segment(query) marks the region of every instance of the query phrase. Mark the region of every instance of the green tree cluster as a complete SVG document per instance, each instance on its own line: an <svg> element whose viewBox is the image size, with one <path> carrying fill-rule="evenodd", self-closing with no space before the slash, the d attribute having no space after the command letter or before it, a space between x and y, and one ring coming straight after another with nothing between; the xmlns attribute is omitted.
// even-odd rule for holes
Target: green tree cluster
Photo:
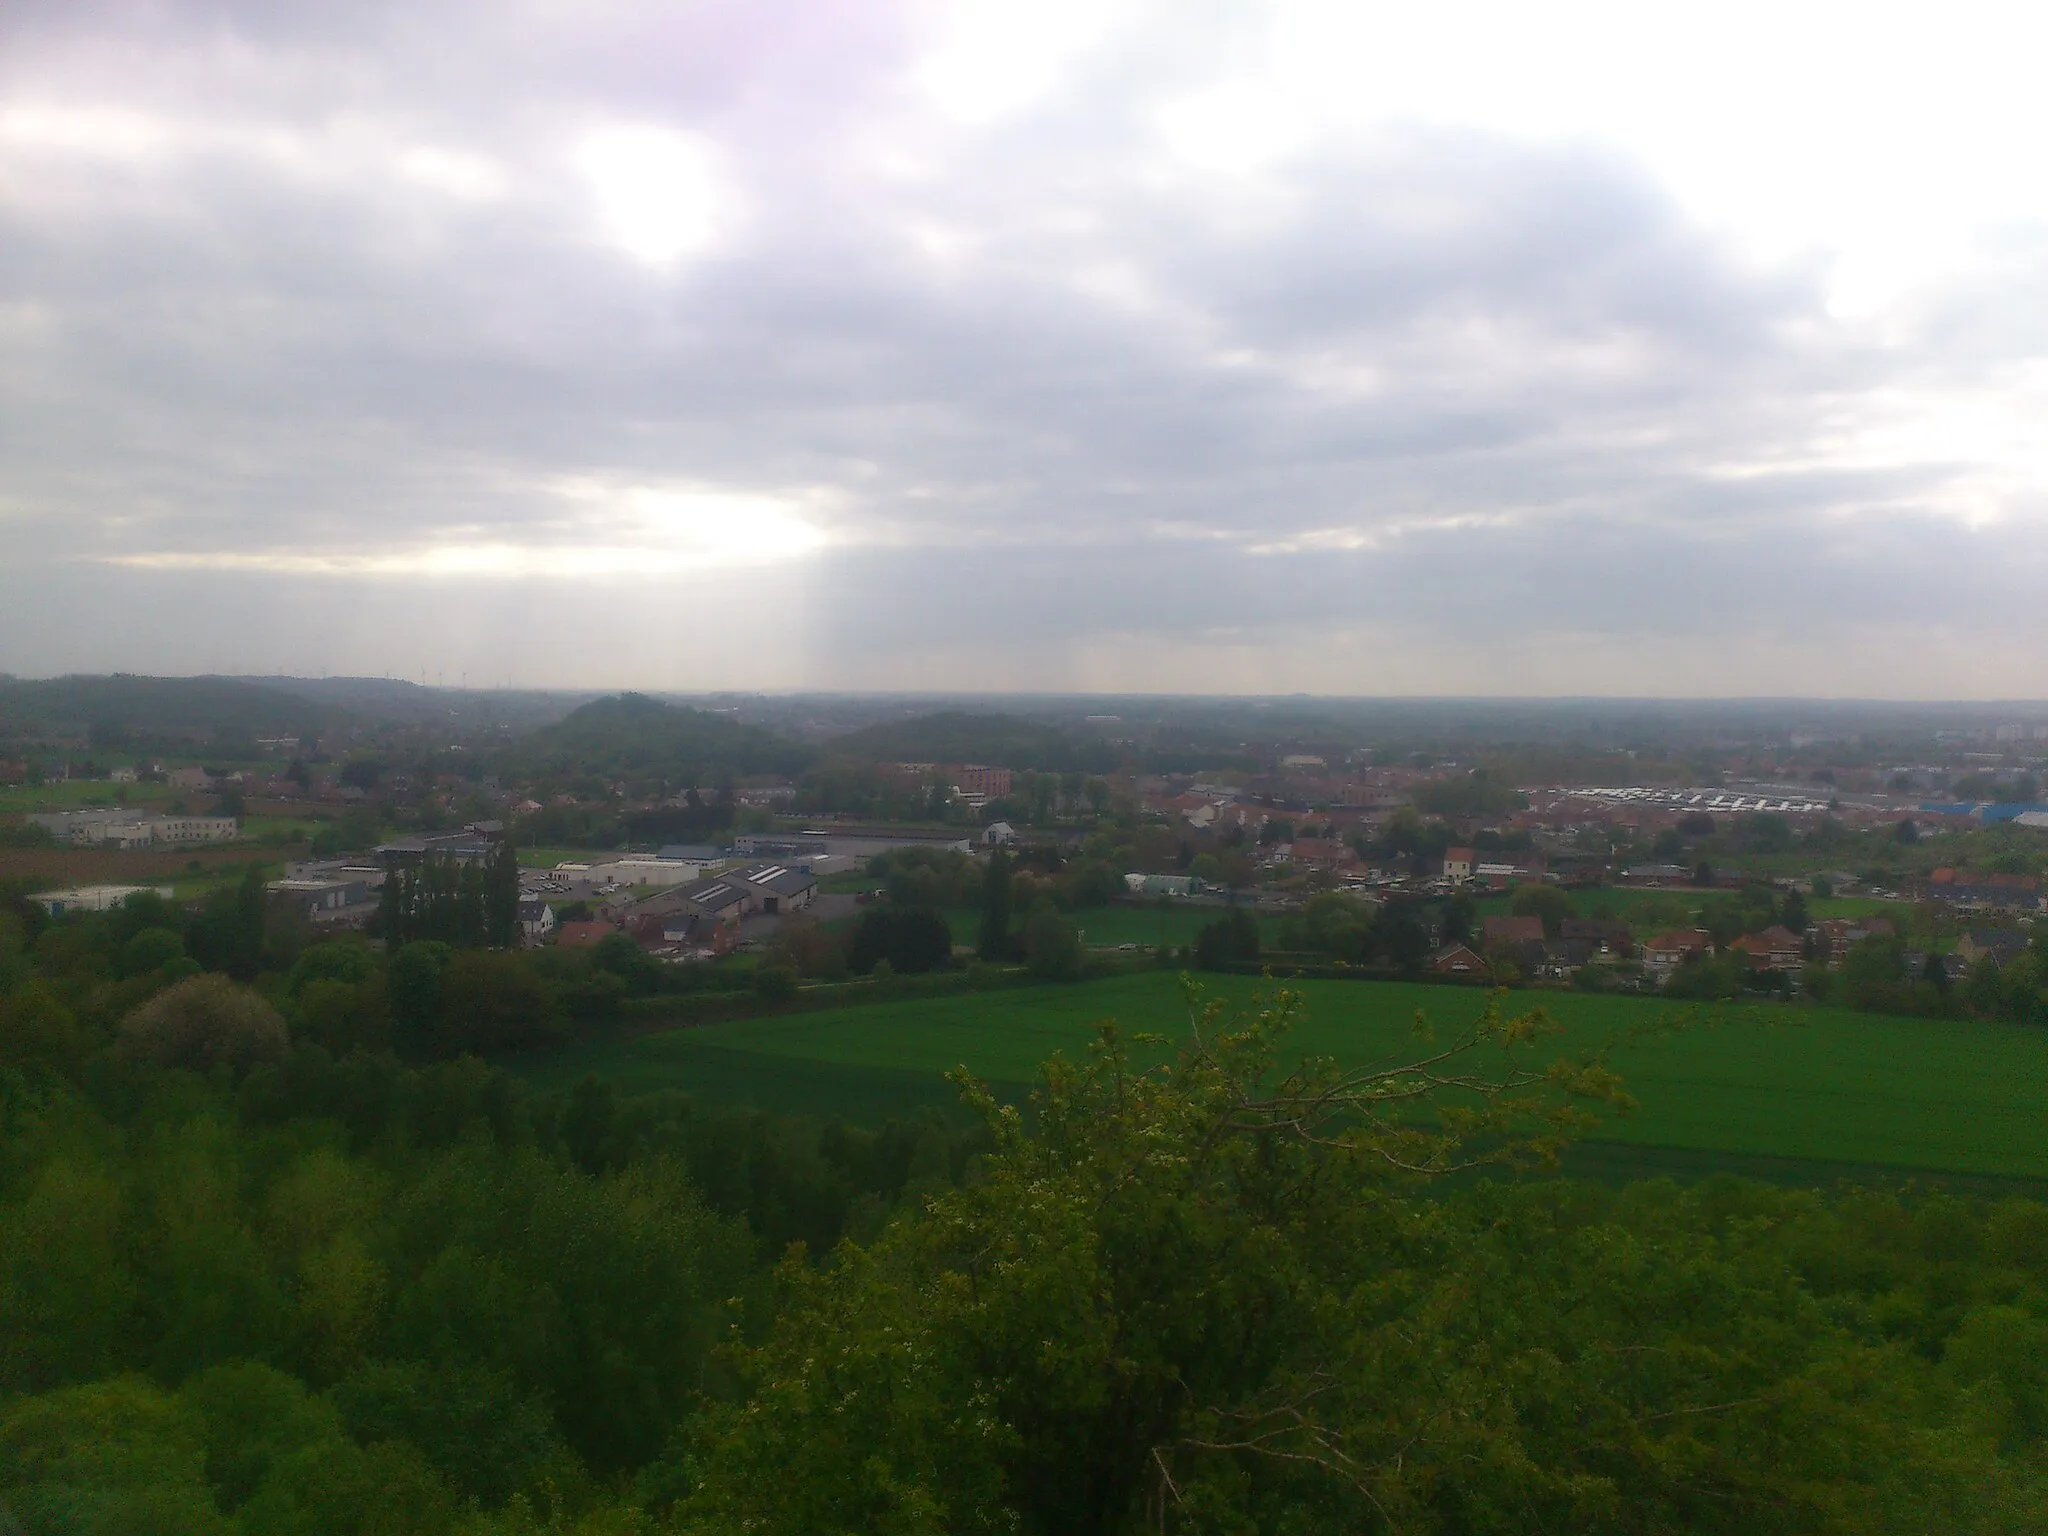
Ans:
<svg viewBox="0 0 2048 1536"><path fill-rule="evenodd" d="M878 964L886 963L895 974L916 974L943 968L951 963L952 936L943 918L927 908L904 906L887 900L873 903L863 910L848 947L847 965L855 974L870 974Z"/></svg>
<svg viewBox="0 0 2048 1536"><path fill-rule="evenodd" d="M511 843L499 842L480 861L460 860L451 856L431 855L415 867L395 867L388 872L380 894L379 927L391 950L416 940L429 940L457 947L510 947L518 943L519 880L516 853Z"/></svg>

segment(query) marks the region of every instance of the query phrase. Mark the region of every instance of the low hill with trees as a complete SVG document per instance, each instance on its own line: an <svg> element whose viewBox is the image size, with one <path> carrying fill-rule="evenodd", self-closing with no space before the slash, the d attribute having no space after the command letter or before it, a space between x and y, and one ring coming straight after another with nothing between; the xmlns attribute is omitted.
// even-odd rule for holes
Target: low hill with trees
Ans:
<svg viewBox="0 0 2048 1536"><path fill-rule="evenodd" d="M595 700L526 738L513 751L517 768L533 773L651 776L678 782L700 783L755 773L793 774L802 771L812 759L812 749L787 737L710 712L667 704L642 694L624 693Z"/></svg>
<svg viewBox="0 0 2048 1536"><path fill-rule="evenodd" d="M224 677L155 677L116 673L110 676L71 675L39 681L0 677L0 741L71 743L83 738L94 749L185 751L269 734L318 735L352 719L347 712L265 684Z"/></svg>

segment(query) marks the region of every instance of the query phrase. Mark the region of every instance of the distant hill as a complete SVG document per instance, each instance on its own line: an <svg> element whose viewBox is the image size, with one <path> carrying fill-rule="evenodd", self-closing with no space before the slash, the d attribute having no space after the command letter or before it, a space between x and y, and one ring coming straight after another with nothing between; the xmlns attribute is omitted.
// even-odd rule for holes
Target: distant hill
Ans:
<svg viewBox="0 0 2048 1536"><path fill-rule="evenodd" d="M412 724L453 723L464 727L501 726L519 732L555 722L595 696L590 692L556 693L539 690L430 687L401 679L341 676L315 679L279 676L249 679L314 701L341 707L370 720Z"/></svg>
<svg viewBox="0 0 2048 1536"><path fill-rule="evenodd" d="M259 735L318 735L352 719L349 712L271 686L225 677L171 678L116 674L109 676L74 675L41 681L0 677L0 740L104 751L177 751L245 745Z"/></svg>
<svg viewBox="0 0 2048 1536"><path fill-rule="evenodd" d="M824 750L829 758L845 761L897 761L969 763L1052 772L1103 772L1115 767L1115 752L1104 742L1069 733L1053 726L1013 715L948 711L870 726L827 741Z"/></svg>
<svg viewBox="0 0 2048 1536"><path fill-rule="evenodd" d="M790 774L801 772L815 756L813 749L787 737L710 712L669 705L640 694L628 693L596 699L520 741L511 751L518 768L534 773L654 776L681 782L711 783L722 777L765 773Z"/></svg>

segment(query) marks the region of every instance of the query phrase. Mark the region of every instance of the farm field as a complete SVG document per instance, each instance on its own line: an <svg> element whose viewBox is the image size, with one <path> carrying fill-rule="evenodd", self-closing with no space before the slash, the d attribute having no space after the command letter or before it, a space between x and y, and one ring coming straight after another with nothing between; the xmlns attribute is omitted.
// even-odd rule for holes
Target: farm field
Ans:
<svg viewBox="0 0 2048 1536"><path fill-rule="evenodd" d="M159 810L178 796L178 792L162 783L135 783L120 785L104 780L62 780L40 786L12 785L0 788L0 814L23 814L33 812L53 812L120 805L146 810Z"/></svg>
<svg viewBox="0 0 2048 1536"><path fill-rule="evenodd" d="M1686 888L1659 889L1608 887L1597 890L1569 892L1576 912L1582 917L1615 919L1643 929L1647 933L1696 919L1705 901L1736 894L1728 891ZM1807 911L1813 919L1901 914L1910 910L1910 904L1865 897L1807 897ZM1513 893L1503 892L1475 900L1475 908L1482 916L1508 913Z"/></svg>
<svg viewBox="0 0 2048 1536"><path fill-rule="evenodd" d="M1683 1027L1633 1039L1613 1057L1640 1109L1603 1125L1587 1150L1612 1159L1637 1149L1663 1170L1745 1159L2048 1180L2048 1034L2008 1025L1895 1019L1821 1009L1727 1006L1693 1011ZM1019 1097L1051 1053L1085 1051L1094 1021L1113 1016L1126 1030L1181 1035L1187 1025L1175 975L1161 971L1077 986L978 993L717 1024L583 1047L521 1065L535 1083L557 1087L593 1071L631 1092L670 1087L713 1099L869 1121L953 1100L940 1074L961 1064ZM1310 981L1297 984L1308 1004L1293 1047L1355 1064L1398 1059L1410 1049L1414 1013L1424 1009L1444 1039L1483 1005L1475 991L1401 983ZM1544 1005L1565 1029L1550 1050L1580 1048L1655 1025L1675 1012L1651 1000L1518 992L1512 1006ZM1254 988L1249 978L1211 978L1217 993L1242 998Z"/></svg>

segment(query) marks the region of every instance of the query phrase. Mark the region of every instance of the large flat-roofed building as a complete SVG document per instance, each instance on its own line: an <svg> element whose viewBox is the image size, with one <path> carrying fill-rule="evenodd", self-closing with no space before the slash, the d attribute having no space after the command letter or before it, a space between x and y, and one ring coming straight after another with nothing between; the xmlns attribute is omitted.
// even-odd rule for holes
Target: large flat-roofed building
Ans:
<svg viewBox="0 0 2048 1536"><path fill-rule="evenodd" d="M97 885L36 893L27 898L43 906L54 916L60 917L71 913L108 911L119 906L130 896L149 892L169 900L173 895L171 887L152 887L129 885Z"/></svg>
<svg viewBox="0 0 2048 1536"><path fill-rule="evenodd" d="M643 857L630 857L608 863L591 865L581 878L600 883L609 880L621 886L650 886L661 887L688 884L704 876L706 865L701 861Z"/></svg>
<svg viewBox="0 0 2048 1536"><path fill-rule="evenodd" d="M379 845L373 851L376 857L388 867L418 865L430 858L449 858L465 863L483 861L492 853L492 842L471 833L400 837Z"/></svg>
<svg viewBox="0 0 2048 1536"><path fill-rule="evenodd" d="M122 848L144 847L159 844L188 844L234 840L239 834L239 822L233 817L175 815L155 815L128 808L99 808L75 811L29 814L25 823L45 829L56 839L76 846L100 846Z"/></svg>
<svg viewBox="0 0 2048 1536"><path fill-rule="evenodd" d="M733 872L759 893L759 910L768 915L788 914L806 908L815 897L818 881L810 873L783 865L770 863Z"/></svg>
<svg viewBox="0 0 2048 1536"><path fill-rule="evenodd" d="M150 819L155 842L179 844L233 840L239 834L238 820L232 817L198 816L164 816Z"/></svg>
<svg viewBox="0 0 2048 1536"><path fill-rule="evenodd" d="M290 878L269 882L265 889L272 894L292 900L309 920L317 924L352 923L361 921L376 909L377 899L374 885L363 877L332 876L328 877Z"/></svg>

